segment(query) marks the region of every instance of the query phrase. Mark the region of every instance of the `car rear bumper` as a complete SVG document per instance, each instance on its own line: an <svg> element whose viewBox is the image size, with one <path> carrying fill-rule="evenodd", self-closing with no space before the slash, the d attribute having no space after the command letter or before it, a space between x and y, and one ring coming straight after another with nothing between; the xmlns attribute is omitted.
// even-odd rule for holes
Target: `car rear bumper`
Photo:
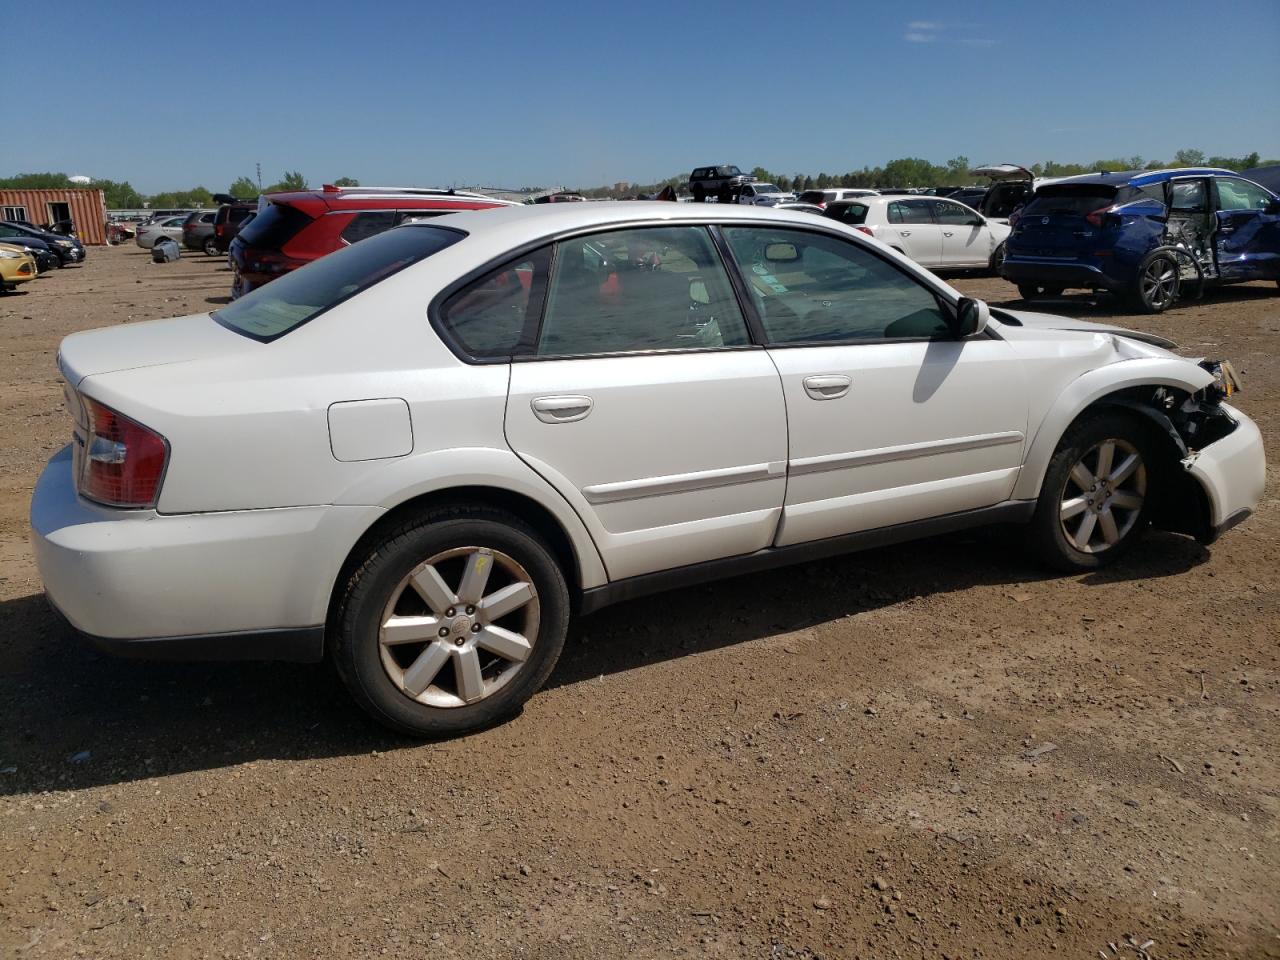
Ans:
<svg viewBox="0 0 1280 960"><path fill-rule="evenodd" d="M1224 403L1223 407L1238 425L1231 433L1197 451L1183 461L1185 468L1200 483L1208 498L1210 535L1206 539L1210 542L1249 516L1260 502L1265 484L1266 461L1261 435L1255 423L1240 411Z"/></svg>
<svg viewBox="0 0 1280 960"><path fill-rule="evenodd" d="M99 506L80 497L74 487L69 446L52 457L36 485L30 515L35 558L50 601L76 629L116 652L194 659L305 659L319 647L333 583L349 549L381 512L380 508L317 506L163 516L152 510L120 510Z"/></svg>
<svg viewBox="0 0 1280 960"><path fill-rule="evenodd" d="M1060 261L1017 259L1006 256L1001 269L1001 276L1014 283L1031 283L1057 287L1100 287L1108 289L1117 289L1124 286L1105 273L1098 266L1077 261Z"/></svg>

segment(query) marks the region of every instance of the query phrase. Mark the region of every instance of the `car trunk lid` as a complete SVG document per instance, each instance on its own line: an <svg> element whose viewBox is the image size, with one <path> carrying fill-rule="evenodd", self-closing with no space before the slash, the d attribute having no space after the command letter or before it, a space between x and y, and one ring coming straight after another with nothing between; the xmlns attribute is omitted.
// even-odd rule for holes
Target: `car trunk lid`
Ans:
<svg viewBox="0 0 1280 960"><path fill-rule="evenodd" d="M1116 202L1117 190L1113 186L1098 184L1055 184L1041 187L1023 210L1015 225L1012 249L1016 249L1019 256L1044 257L1058 259L1078 259L1081 255L1111 246L1105 221L1105 213Z"/></svg>
<svg viewBox="0 0 1280 960"><path fill-rule="evenodd" d="M207 312L178 318L130 324L73 334L62 341L59 351L59 365L68 383L75 388L87 377L110 372L182 362L193 359L248 352L255 343L216 323Z"/></svg>

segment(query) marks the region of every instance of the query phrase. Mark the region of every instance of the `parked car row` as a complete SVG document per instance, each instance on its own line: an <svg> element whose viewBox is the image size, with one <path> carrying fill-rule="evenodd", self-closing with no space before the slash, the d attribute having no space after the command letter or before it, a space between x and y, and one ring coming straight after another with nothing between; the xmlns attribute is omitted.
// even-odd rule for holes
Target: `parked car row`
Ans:
<svg viewBox="0 0 1280 960"><path fill-rule="evenodd" d="M0 292L9 292L41 275L70 264L82 263L85 258L85 247L69 224L60 226L58 231L42 228L25 221L0 221Z"/></svg>

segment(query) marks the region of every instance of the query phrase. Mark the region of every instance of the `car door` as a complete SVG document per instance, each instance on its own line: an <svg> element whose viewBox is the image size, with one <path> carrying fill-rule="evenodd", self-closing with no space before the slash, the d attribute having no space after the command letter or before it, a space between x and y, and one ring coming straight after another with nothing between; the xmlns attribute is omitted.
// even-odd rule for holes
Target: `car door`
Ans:
<svg viewBox="0 0 1280 960"><path fill-rule="evenodd" d="M1229 280L1280 279L1280 201L1259 185L1238 177L1215 177L1215 253L1221 278Z"/></svg>
<svg viewBox="0 0 1280 960"><path fill-rule="evenodd" d="M931 198L904 198L889 203L887 213L889 229L887 241L920 264L929 267L936 267L942 264L942 239L940 227L934 222Z"/></svg>
<svg viewBox="0 0 1280 960"><path fill-rule="evenodd" d="M949 267L963 267L986 266L993 250L992 236L984 218L976 212L960 204L944 199L936 199L932 202L941 237L941 265Z"/></svg>
<svg viewBox="0 0 1280 960"><path fill-rule="evenodd" d="M954 340L946 321L951 305L924 281L852 239L794 228L724 226L723 234L750 288L769 351L781 374L789 424L788 485L777 545L781 546L996 505L1009 497L1020 468L1027 426L1027 392L1018 360L1009 345L992 332Z"/></svg>
<svg viewBox="0 0 1280 960"><path fill-rule="evenodd" d="M787 449L786 420L780 378L765 349L752 343L728 275L706 227L694 225L616 230L559 241L538 332L529 351L512 362L506 421L507 439L513 450L565 497L590 529L612 580L758 550L772 543L783 503Z"/></svg>

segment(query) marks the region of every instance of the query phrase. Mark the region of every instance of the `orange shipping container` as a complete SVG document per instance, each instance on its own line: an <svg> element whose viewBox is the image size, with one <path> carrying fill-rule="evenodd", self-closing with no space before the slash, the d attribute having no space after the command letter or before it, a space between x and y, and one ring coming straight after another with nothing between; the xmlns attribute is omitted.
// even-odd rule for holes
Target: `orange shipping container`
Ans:
<svg viewBox="0 0 1280 960"><path fill-rule="evenodd" d="M69 219L74 223L76 234L85 245L102 245L106 243L106 210L103 190L87 188L83 189L68 188L64 189L0 189L0 220L25 220L39 226Z"/></svg>

